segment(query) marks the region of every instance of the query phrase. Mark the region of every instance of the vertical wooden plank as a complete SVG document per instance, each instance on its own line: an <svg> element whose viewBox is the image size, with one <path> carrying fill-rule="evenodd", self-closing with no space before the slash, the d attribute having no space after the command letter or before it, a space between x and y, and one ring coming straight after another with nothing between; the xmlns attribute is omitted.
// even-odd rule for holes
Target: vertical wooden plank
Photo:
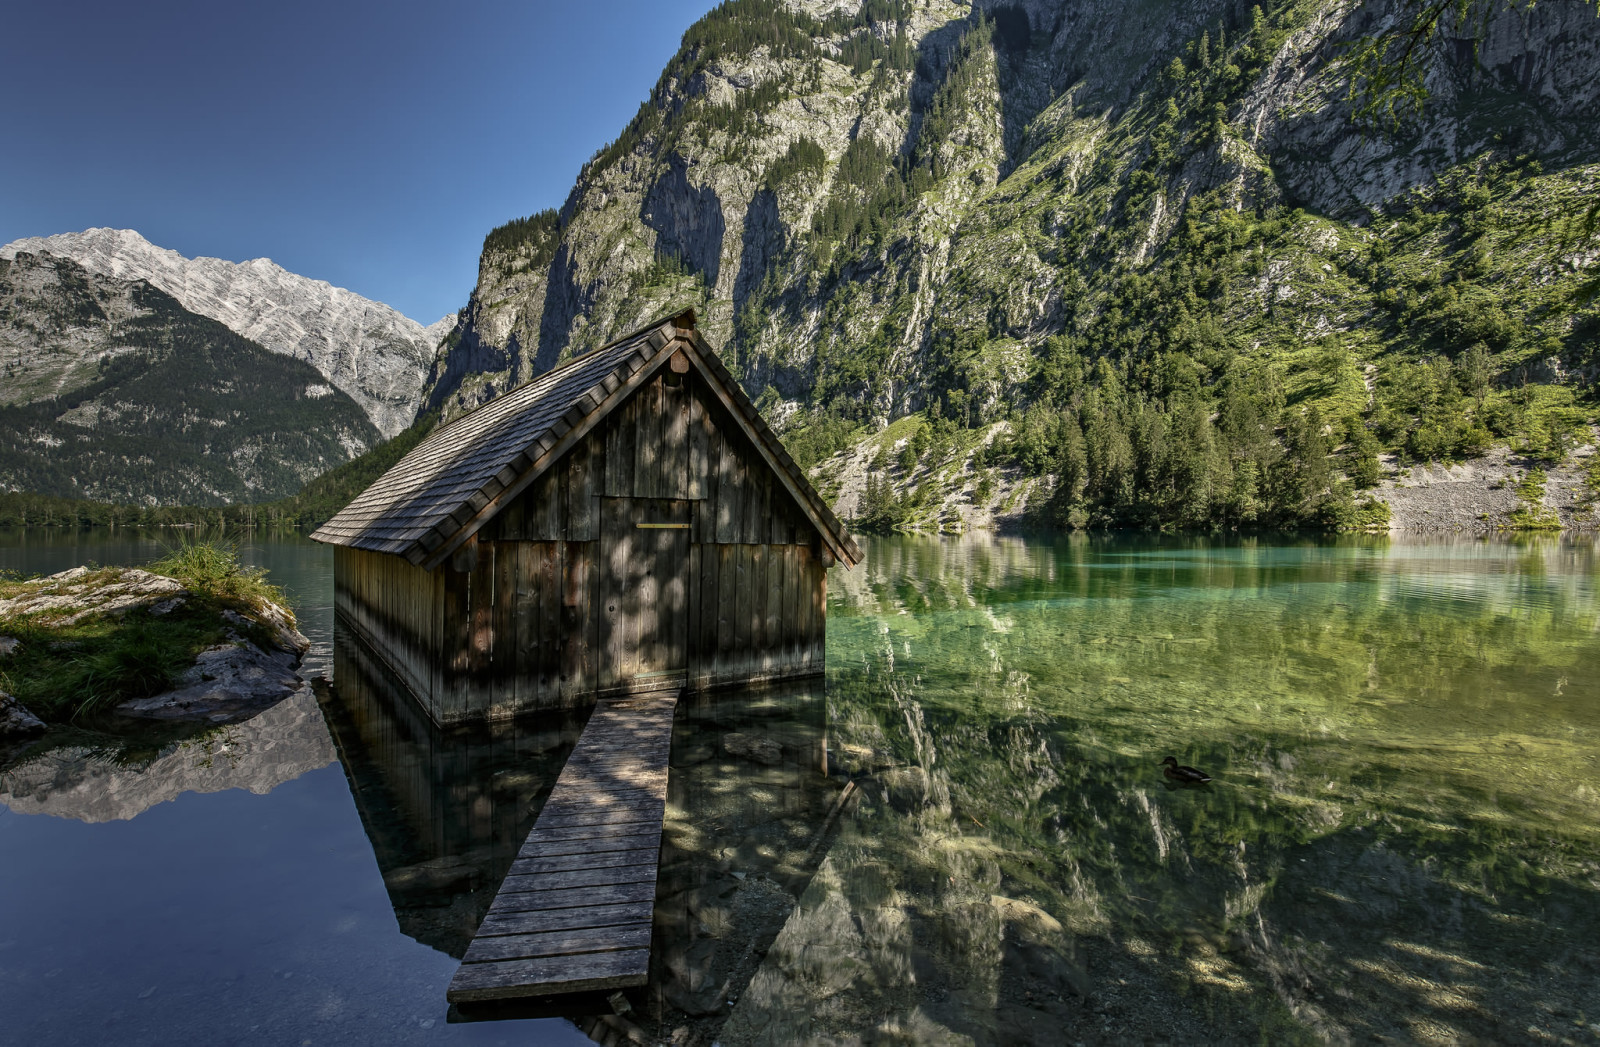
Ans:
<svg viewBox="0 0 1600 1047"><path fill-rule="evenodd" d="M602 502L602 534L604 567L602 685L609 687L632 676L637 661L639 593L633 577L633 560L640 552L631 512L634 502L631 498Z"/></svg>
<svg viewBox="0 0 1600 1047"><path fill-rule="evenodd" d="M611 419L607 418L601 420L585 439L589 454L589 483L591 495L596 498L603 495L607 489L606 485L607 435L611 427ZM599 520L597 515L594 519L595 537L598 537Z"/></svg>
<svg viewBox="0 0 1600 1047"><path fill-rule="evenodd" d="M516 705L520 703L516 691L518 662L516 609L518 605L519 568L523 542L494 542L487 544L495 550L492 558L493 586L491 616L491 642L489 684L492 690L502 695L495 700Z"/></svg>
<svg viewBox="0 0 1600 1047"><path fill-rule="evenodd" d="M719 597L717 581L718 556L715 545L702 545L696 547L699 551L699 599L697 641L700 663L697 673L701 679L708 679L715 671L717 656L717 608Z"/></svg>
<svg viewBox="0 0 1600 1047"><path fill-rule="evenodd" d="M771 479L770 472L752 455L746 453L743 457L744 474L743 485L745 497L743 540L750 544L765 543L768 539L770 528L767 506L767 495Z"/></svg>
<svg viewBox="0 0 1600 1047"><path fill-rule="evenodd" d="M565 463L557 463L556 467L544 478L545 500L541 540L548 541L556 541L565 537L567 516L566 505L566 497L568 486L566 479L567 468Z"/></svg>
<svg viewBox="0 0 1600 1047"><path fill-rule="evenodd" d="M587 673L587 623L589 619L586 592L592 542L569 542L563 547L561 610L561 663L559 695L562 704L569 704L575 696L586 689Z"/></svg>
<svg viewBox="0 0 1600 1047"><path fill-rule="evenodd" d="M793 503L786 490L775 480L771 485L770 508L772 527L772 540L774 544L787 545L793 541Z"/></svg>
<svg viewBox="0 0 1600 1047"><path fill-rule="evenodd" d="M684 383L688 448L687 478L685 498L706 499L709 477L709 459L710 435L706 407L700 395L697 375L687 375ZM694 541L705 541L704 537L697 533Z"/></svg>
<svg viewBox="0 0 1600 1047"><path fill-rule="evenodd" d="M518 706L530 709L537 700L537 678L536 653L540 637L537 613L539 595L537 582L538 546L534 542L519 543L515 572L516 582L516 693Z"/></svg>
<svg viewBox="0 0 1600 1047"><path fill-rule="evenodd" d="M797 573L800 583L797 588L797 652L796 663L803 668L809 666L810 655L812 603L812 552L807 546L797 547Z"/></svg>
<svg viewBox="0 0 1600 1047"><path fill-rule="evenodd" d="M554 708L560 704L561 650L561 595L563 575L561 560L562 542L541 543L541 557L537 579L539 598L539 644L538 697L539 708Z"/></svg>
<svg viewBox="0 0 1600 1047"><path fill-rule="evenodd" d="M514 541L523 539L524 515L528 492L524 491L521 495L510 500L481 532L480 536Z"/></svg>
<svg viewBox="0 0 1600 1047"><path fill-rule="evenodd" d="M803 633L802 617L803 613L803 595L806 589L804 563L804 546L790 544L787 548L788 576L786 586L785 614L787 619L786 630L786 664L792 668L800 665Z"/></svg>
<svg viewBox="0 0 1600 1047"><path fill-rule="evenodd" d="M584 700L592 699L603 677L602 665L603 653L599 643L599 628L603 599L603 558L605 546L599 532L600 522L597 514L597 539L587 545L585 556L585 574L583 596L585 602L585 671L586 691L580 697Z"/></svg>
<svg viewBox="0 0 1600 1047"><path fill-rule="evenodd" d="M472 633L470 617L469 575L447 564L439 570L443 576L442 627L444 641L439 696L435 719L442 723L457 722L465 712L463 697L469 674Z"/></svg>
<svg viewBox="0 0 1600 1047"><path fill-rule="evenodd" d="M637 498L657 498L658 481L657 470L659 451L660 377L646 384L633 396L634 466L634 480L630 495Z"/></svg>
<svg viewBox="0 0 1600 1047"><path fill-rule="evenodd" d="M767 574L765 590L766 598L764 603L765 621L763 631L763 648L767 653L768 668L775 667L781 659L783 620L782 610L784 581L786 569L785 554L788 547L782 544L767 547Z"/></svg>
<svg viewBox="0 0 1600 1047"><path fill-rule="evenodd" d="M751 544L751 569L748 583L751 591L749 612L750 620L750 672L761 672L765 663L764 652L767 645L765 633L766 617L766 600L768 565L768 546Z"/></svg>
<svg viewBox="0 0 1600 1047"><path fill-rule="evenodd" d="M664 638L666 645L664 668L679 672L688 668L688 656L691 605L688 592L692 576L691 572L689 535L686 530L672 529L661 532L668 547L665 604ZM675 519L683 515L691 507L680 501L674 511Z"/></svg>
<svg viewBox="0 0 1600 1047"><path fill-rule="evenodd" d="M735 551L736 595L734 631L734 642L732 664L735 671L741 679L748 675L750 656L752 648L752 598L753 594L752 575L753 547L741 544L734 547Z"/></svg>
<svg viewBox="0 0 1600 1047"><path fill-rule="evenodd" d="M592 480L591 457L592 438L587 438L578 443L568 457L565 470L566 486L565 508L566 518L562 533L556 537L569 541L588 541L594 538L593 502L592 497L594 492Z"/></svg>
<svg viewBox="0 0 1600 1047"><path fill-rule="evenodd" d="M487 712L491 701L492 673L492 653L494 638L493 608L495 543L480 543L475 564L470 572L469 585L469 597L472 632L467 680L468 694L467 709L472 712Z"/></svg>
<svg viewBox="0 0 1600 1047"><path fill-rule="evenodd" d="M735 626L737 603L737 562L739 547L733 544L720 544L715 546L718 576L717 626L716 630L719 674L725 672L731 660L736 641Z"/></svg>
<svg viewBox="0 0 1600 1047"><path fill-rule="evenodd" d="M680 379L676 386L664 386L664 405L666 409L663 437L668 463L668 487L667 496L676 499L692 498L689 474L689 406L691 398L686 382Z"/></svg>
<svg viewBox="0 0 1600 1047"><path fill-rule="evenodd" d="M629 497L633 496L636 435L635 430L639 396L636 394L615 410L607 421L608 429L608 443L605 468L605 494L611 497Z"/></svg>
<svg viewBox="0 0 1600 1047"><path fill-rule="evenodd" d="M716 519L713 540L723 544L739 542L741 536L740 525L742 505L742 493L738 486L738 467L728 434L724 431L719 433L716 441L717 459L716 486Z"/></svg>
<svg viewBox="0 0 1600 1047"><path fill-rule="evenodd" d="M702 561L702 546L697 543L690 543L686 579L686 656L685 660L690 688L702 674L703 652L703 622L702 618L705 601L702 597L703 568Z"/></svg>

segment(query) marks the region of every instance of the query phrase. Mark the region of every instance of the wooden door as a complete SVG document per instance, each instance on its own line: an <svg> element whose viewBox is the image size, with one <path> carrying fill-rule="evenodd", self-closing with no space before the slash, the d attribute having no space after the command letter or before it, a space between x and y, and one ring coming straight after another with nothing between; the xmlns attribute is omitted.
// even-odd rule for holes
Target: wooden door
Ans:
<svg viewBox="0 0 1600 1047"><path fill-rule="evenodd" d="M599 609L600 684L601 690L648 690L680 686L686 677L689 621L688 578L691 501L667 499L605 498L601 500L601 549L602 591Z"/></svg>

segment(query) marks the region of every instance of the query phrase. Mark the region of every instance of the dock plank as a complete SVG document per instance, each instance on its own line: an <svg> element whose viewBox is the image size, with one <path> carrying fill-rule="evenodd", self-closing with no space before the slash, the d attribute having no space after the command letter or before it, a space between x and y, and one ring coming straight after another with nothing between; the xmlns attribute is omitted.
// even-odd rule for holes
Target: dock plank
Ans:
<svg viewBox="0 0 1600 1047"><path fill-rule="evenodd" d="M635 923L618 927L604 927L479 937L472 942L465 956L465 962L490 962L551 956L581 955L586 953L648 948L652 929L646 924Z"/></svg>
<svg viewBox="0 0 1600 1047"><path fill-rule="evenodd" d="M552 855L545 851L535 858L517 859L513 864L508 875L531 875L547 872L560 872L630 866L647 863L655 863L659 854L659 848L632 848L623 850L600 852L582 851L577 853Z"/></svg>
<svg viewBox="0 0 1600 1047"><path fill-rule="evenodd" d="M653 916L653 902L616 905L599 905L582 908L528 912L514 912L492 913L486 916L478 932L477 938L511 934L527 934L551 931L648 924Z"/></svg>
<svg viewBox="0 0 1600 1047"><path fill-rule="evenodd" d="M598 904L619 904L647 901L654 899L655 884L653 878L650 882L618 884L601 887L585 887L526 891L507 891L497 895L490 907L490 912L501 912L567 908Z"/></svg>
<svg viewBox="0 0 1600 1047"><path fill-rule="evenodd" d="M640 985L646 982L668 773L667 766L677 691L600 701L491 905L446 993L451 1003L464 1003L550 996Z"/></svg>
<svg viewBox="0 0 1600 1047"><path fill-rule="evenodd" d="M657 869L656 860L653 855L647 863L576 870L544 871L538 873L507 876L500 889L503 893L514 893L562 888L611 886L639 882L655 882Z"/></svg>
<svg viewBox="0 0 1600 1047"><path fill-rule="evenodd" d="M535 958L477 963L463 963L452 982L448 994L449 1002L458 1003L511 999L535 995L548 995L620 988L643 984L647 980L649 953L648 948L568 956Z"/></svg>

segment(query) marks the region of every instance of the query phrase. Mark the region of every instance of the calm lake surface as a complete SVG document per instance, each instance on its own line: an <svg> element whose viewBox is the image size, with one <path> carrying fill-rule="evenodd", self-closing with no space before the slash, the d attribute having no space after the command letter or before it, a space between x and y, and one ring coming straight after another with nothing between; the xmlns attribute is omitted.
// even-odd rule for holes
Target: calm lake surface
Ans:
<svg viewBox="0 0 1600 1047"><path fill-rule="evenodd" d="M1516 541L1347 539L1315 541L889 539L867 542L864 566L830 576L829 675L799 688L686 698L675 733L652 981L629 1018L652 1036L684 1042L1057 1043L1600 1043L1600 838L1600 545L1581 535ZM582 725L582 715L477 732L438 732L396 695L380 664L334 629L329 552L302 540L269 540L241 550L293 594L323 684L243 725L174 743L123 746L65 731L0 773L0 1043L578 1043L589 1038L565 1018L447 1024L443 988ZM154 559L162 545L134 535L0 534L0 568L30 572ZM1169 753L1217 779L1195 790L1166 783L1158 764Z"/></svg>

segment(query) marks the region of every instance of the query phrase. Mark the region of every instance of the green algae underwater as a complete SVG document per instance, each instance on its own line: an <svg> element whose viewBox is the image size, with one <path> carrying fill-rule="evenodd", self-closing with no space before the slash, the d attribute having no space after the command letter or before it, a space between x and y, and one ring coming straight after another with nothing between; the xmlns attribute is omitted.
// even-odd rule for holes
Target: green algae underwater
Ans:
<svg viewBox="0 0 1600 1047"><path fill-rule="evenodd" d="M1597 1042L1600 996L1600 625L1593 535L1510 540L1349 538L1282 542L1074 537L1054 544L990 538L872 540L862 568L831 573L828 696L830 761L859 786L850 817L723 1033L724 1043L859 1035L888 1042ZM1167 754L1216 776L1211 786L1181 789L1161 777Z"/></svg>

